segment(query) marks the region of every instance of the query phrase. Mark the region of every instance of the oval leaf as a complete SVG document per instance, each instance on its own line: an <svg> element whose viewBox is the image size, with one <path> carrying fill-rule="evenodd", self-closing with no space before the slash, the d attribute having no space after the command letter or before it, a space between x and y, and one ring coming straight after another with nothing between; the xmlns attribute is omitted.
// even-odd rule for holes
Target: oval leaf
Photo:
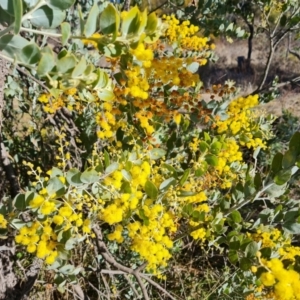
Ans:
<svg viewBox="0 0 300 300"><path fill-rule="evenodd" d="M156 199L158 195L158 190L156 186L150 181L146 181L144 189L145 189L145 191L149 198L154 199Z"/></svg>
<svg viewBox="0 0 300 300"><path fill-rule="evenodd" d="M283 169L287 169L291 167L295 164L297 156L296 153L290 150L288 150L284 155L282 159L282 167Z"/></svg>
<svg viewBox="0 0 300 300"><path fill-rule="evenodd" d="M61 180L57 177L53 177L55 178L51 178L47 183L47 185L46 189L49 196L56 194L57 198L65 193L65 187Z"/></svg>
<svg viewBox="0 0 300 300"><path fill-rule="evenodd" d="M258 244L254 241L253 241L249 243L246 248L245 251L246 256L250 258L255 256L258 250Z"/></svg>
<svg viewBox="0 0 300 300"><path fill-rule="evenodd" d="M56 64L56 63L52 54L47 53L43 53L41 57L40 61L38 65L37 70L38 75L42 76L47 74L47 73L51 71Z"/></svg>
<svg viewBox="0 0 300 300"><path fill-rule="evenodd" d="M29 42L25 39L20 36L16 35L16 36L9 34L5 35L0 38L0 51L3 51L4 54L14 59L17 57L21 60L19 57L20 57L23 48L29 44Z"/></svg>
<svg viewBox="0 0 300 300"><path fill-rule="evenodd" d="M132 35L136 34L139 30L140 24L140 12L137 6L136 6L131 9L130 10L123 19L122 22L121 30L122 32L122 36L125 37L128 35Z"/></svg>
<svg viewBox="0 0 300 300"><path fill-rule="evenodd" d="M282 170L280 171L276 174L274 178L274 182L278 185L282 185L288 182L290 179L292 175L291 170Z"/></svg>
<svg viewBox="0 0 300 300"><path fill-rule="evenodd" d="M296 132L292 137L289 143L289 149L294 153L297 155L299 155L300 153L300 132Z"/></svg>
<svg viewBox="0 0 300 300"><path fill-rule="evenodd" d="M46 0L47 4L52 7L55 8L59 9L60 10L65 10L71 7L75 2L75 0Z"/></svg>
<svg viewBox="0 0 300 300"><path fill-rule="evenodd" d="M271 167L273 172L275 173L279 172L282 168L282 163L283 155L281 153L277 153L274 157L272 161L272 165Z"/></svg>
<svg viewBox="0 0 300 300"><path fill-rule="evenodd" d="M162 190L166 191L170 186L175 184L176 182L175 178L171 177L172 178L169 178L163 181L160 185L159 189Z"/></svg>
<svg viewBox="0 0 300 300"><path fill-rule="evenodd" d="M22 62L27 64L32 65L38 63L41 57L41 55L39 47L34 43L35 44L30 44L24 47L21 52L20 54L20 58Z"/></svg>
<svg viewBox="0 0 300 300"><path fill-rule="evenodd" d="M205 160L209 165L214 166L218 166L218 157L214 155L206 155L205 158Z"/></svg>
<svg viewBox="0 0 300 300"><path fill-rule="evenodd" d="M32 15L28 18L32 24L36 27L41 28L55 28L59 26L64 20L67 14L63 11L58 9L50 8L49 6L45 5L40 8L32 13ZM63 3L65 1L59 1Z"/></svg>
<svg viewBox="0 0 300 300"><path fill-rule="evenodd" d="M107 35L112 34L116 37L120 22L118 13L115 8L112 4L108 4L108 5L104 10L100 16L100 29L102 33Z"/></svg>
<svg viewBox="0 0 300 300"><path fill-rule="evenodd" d="M74 186L78 186L78 185L82 184L82 182L80 178L81 178L81 173L78 169L72 168L74 169L70 169L67 173L66 178L69 184Z"/></svg>
<svg viewBox="0 0 300 300"><path fill-rule="evenodd" d="M111 164L105 169L105 173L108 174L109 174L115 171L119 168L119 164L116 162L115 162Z"/></svg>
<svg viewBox="0 0 300 300"><path fill-rule="evenodd" d="M93 33L94 34L97 28L97 22L98 16L100 12L98 6L96 1L90 11L84 27L84 34L86 37L90 37Z"/></svg>
<svg viewBox="0 0 300 300"><path fill-rule="evenodd" d="M93 169L88 169L86 170L81 174L80 179L83 183L94 183L99 181L100 177L97 172Z"/></svg>
<svg viewBox="0 0 300 300"><path fill-rule="evenodd" d="M73 70L77 63L76 58L72 55L68 55L70 56L66 56L60 59L57 64L57 71L62 74L68 73Z"/></svg>
<svg viewBox="0 0 300 300"><path fill-rule="evenodd" d="M183 174L179 182L179 183L182 187L188 178L190 174L190 169L186 169Z"/></svg>
<svg viewBox="0 0 300 300"><path fill-rule="evenodd" d="M62 44L63 46L66 45L71 34L71 27L69 23L65 22L64 22L62 23L61 24L61 28L62 40Z"/></svg>
<svg viewBox="0 0 300 300"><path fill-rule="evenodd" d="M18 194L14 199L13 204L14 202L14 208L15 206L18 210L22 211L26 209L26 207L25 194Z"/></svg>
<svg viewBox="0 0 300 300"><path fill-rule="evenodd" d="M166 153L166 151L162 149L158 148L155 148L149 151L150 158L151 160L155 160L160 158L164 156Z"/></svg>
<svg viewBox="0 0 300 300"><path fill-rule="evenodd" d="M236 223L240 223L242 220L241 214L237 211L233 211L230 216L231 216L231 219Z"/></svg>

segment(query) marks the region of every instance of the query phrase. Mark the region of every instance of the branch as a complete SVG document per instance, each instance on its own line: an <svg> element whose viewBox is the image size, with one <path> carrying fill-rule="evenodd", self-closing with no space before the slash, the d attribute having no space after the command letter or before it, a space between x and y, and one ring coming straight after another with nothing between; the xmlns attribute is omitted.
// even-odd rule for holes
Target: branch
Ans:
<svg viewBox="0 0 300 300"><path fill-rule="evenodd" d="M268 75L271 64L275 50L273 41L274 40L270 39L270 48L268 57L266 66L265 67L263 77L260 84L255 92L257 93L258 90L261 90L264 85Z"/></svg>
<svg viewBox="0 0 300 300"><path fill-rule="evenodd" d="M281 36L274 42L272 37L270 37L270 49L268 57L263 76L263 78L257 89L255 91L257 94L260 89L261 91L266 81L268 75L275 51L277 47L279 44L289 32L289 30L284 31Z"/></svg>
<svg viewBox="0 0 300 300"><path fill-rule="evenodd" d="M300 60L300 55L299 53L295 51L290 48L291 40L291 33L289 33L288 42L288 53L292 54L294 56L299 60Z"/></svg>
<svg viewBox="0 0 300 300"><path fill-rule="evenodd" d="M100 228L97 224L93 229L96 236L97 247L100 253L105 260L107 262L118 270L118 274L128 274L133 275L136 279L142 291L143 297L144 300L150 300L149 296L146 289L145 285L142 280L143 279L147 281L152 285L169 297L169 298L173 300L177 300L173 296L162 287L146 275L139 271L144 268L145 264L135 269L130 268L119 263L115 259L108 250L106 245L103 241L103 236ZM108 273L112 274L117 271L105 270L107 271L102 273Z"/></svg>
<svg viewBox="0 0 300 300"><path fill-rule="evenodd" d="M258 89L251 93L253 95L259 93L270 91L272 91L287 85L290 84L298 84L298 83L300 80L300 76L297 76L291 79L280 83L275 86L274 86L271 84L261 89Z"/></svg>
<svg viewBox="0 0 300 300"><path fill-rule="evenodd" d="M159 290L161 291L169 297L170 299L175 300L177 299L175 298L162 287L146 275L141 273L140 276L154 286Z"/></svg>
<svg viewBox="0 0 300 300"><path fill-rule="evenodd" d="M39 34L45 36L56 37L60 37L58 38L62 37L62 34L55 33L46 31L42 31L29 28L21 27L21 30L24 31L32 33Z"/></svg>
<svg viewBox="0 0 300 300"><path fill-rule="evenodd" d="M107 299L109 299L109 297L108 297L100 291L92 284L89 282L87 283L101 296Z"/></svg>
<svg viewBox="0 0 300 300"><path fill-rule="evenodd" d="M103 240L101 229L97 226L95 226L93 230L97 238L97 245L98 249L103 257L109 264L113 266L117 269L122 271L125 273L129 274L134 275L139 284L143 294L145 300L150 300L146 289L141 279L140 274L141 273L137 272L131 268L125 266L117 262L114 258L110 253L105 244Z"/></svg>
<svg viewBox="0 0 300 300"><path fill-rule="evenodd" d="M22 69L21 67L17 66L16 65L16 69L21 73L26 76L27 76L34 81L39 85L46 91L49 93L50 93L50 89L44 84L39 80L33 76L28 72Z"/></svg>
<svg viewBox="0 0 300 300"><path fill-rule="evenodd" d="M80 285L78 284L74 285L73 284L73 289L75 293L78 298L83 300L86 299L83 291Z"/></svg>
<svg viewBox="0 0 300 300"><path fill-rule="evenodd" d="M129 274L125 274L124 276L130 286L134 293L137 298L138 299L142 299L135 287L130 278L128 275Z"/></svg>

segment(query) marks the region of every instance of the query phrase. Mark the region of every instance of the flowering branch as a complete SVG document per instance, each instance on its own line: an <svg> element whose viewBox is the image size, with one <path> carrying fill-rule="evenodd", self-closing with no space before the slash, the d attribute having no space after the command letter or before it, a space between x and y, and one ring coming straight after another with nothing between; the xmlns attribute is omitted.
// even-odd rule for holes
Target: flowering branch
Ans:
<svg viewBox="0 0 300 300"><path fill-rule="evenodd" d="M144 268L144 264L141 266L135 269L130 268L118 263L108 250L107 247L103 241L103 238L101 230L99 226L95 225L93 229L97 239L96 241L98 250L106 261L111 265L115 267L118 271L105 270L103 273L119 274L128 274L133 275L136 279L142 291L143 299L150 300L149 296L146 289L144 282L141 280L143 279L147 281L161 291L171 299L176 300L176 299L162 287L146 275L139 271Z"/></svg>

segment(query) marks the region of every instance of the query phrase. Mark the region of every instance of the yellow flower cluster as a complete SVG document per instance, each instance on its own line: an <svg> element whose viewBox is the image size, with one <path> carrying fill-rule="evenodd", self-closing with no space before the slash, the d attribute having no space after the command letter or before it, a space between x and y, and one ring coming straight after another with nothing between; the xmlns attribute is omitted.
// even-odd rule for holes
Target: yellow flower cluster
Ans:
<svg viewBox="0 0 300 300"><path fill-rule="evenodd" d="M215 166L211 166L207 169L207 163L204 161L206 153L199 153L198 157L196 156L194 162L193 167L196 171L201 169L206 170L202 176L202 183L201 185L203 189L207 189L218 186L223 189L230 188L235 180L239 179L239 174L236 170L232 165L233 163L238 164L236 163L242 164L243 160L242 153L239 146L234 138L228 138L223 141L218 143L223 144L216 154L216 151L212 154L216 157L217 163ZM199 145L202 141L198 138L193 138L189 145L191 151L196 154L199 149Z"/></svg>
<svg viewBox="0 0 300 300"><path fill-rule="evenodd" d="M281 231L276 228L269 228L265 226L260 226L260 228L255 232L257 233L250 234L252 233L247 233L248 236L255 241L260 242L262 242L262 248L267 247L274 248L280 245L288 243L288 240L283 236Z"/></svg>
<svg viewBox="0 0 300 300"><path fill-rule="evenodd" d="M82 237L82 234L91 234L91 224L90 219L84 218L82 210L83 201L89 207L94 208L89 202L88 196L77 192L76 188L67 195L60 195L59 197L46 186L42 187L45 183L49 181L49 177L44 177L44 184L33 184L37 189L28 205L31 209L39 217L33 218L32 222L24 226L20 229L19 234L15 236L15 241L21 245L26 246L26 250L30 253L34 254L39 258L44 259L47 264L52 264L58 256L63 245L61 241L61 233L70 230L72 237ZM23 162L22 163L33 170L27 173L34 175L39 183L42 183L40 175L42 171L38 166L35 171L32 163ZM62 175L56 177L62 184L66 184L66 178ZM46 173L51 176L51 170Z"/></svg>
<svg viewBox="0 0 300 300"><path fill-rule="evenodd" d="M226 132L230 135L235 136L240 136L239 142L242 146L246 146L249 148L255 148L260 147L264 149L266 148L265 142L259 137L255 137L255 134L260 132L260 127L257 123L258 116L250 109L258 105L258 95L251 95L246 98L241 97L231 102L227 109L228 117L225 121L217 121L216 124L218 133L221 134Z"/></svg>
<svg viewBox="0 0 300 300"><path fill-rule="evenodd" d="M150 85L149 87L148 81L142 70L139 66L135 66L125 72L127 77L128 77L128 81L127 84L129 93L132 97L136 98L140 98L144 100L146 100L149 96L147 90L148 92Z"/></svg>
<svg viewBox="0 0 300 300"><path fill-rule="evenodd" d="M222 177L223 181L221 184L221 188L229 188L231 187L233 182L237 177L236 171L231 170L231 164L234 162L242 162L243 158L242 157L242 153L243 152L239 151L239 147L236 141L236 140L229 138L230 139L226 139L226 141L223 147L222 151L219 152L218 157L218 164L215 168L220 176Z"/></svg>
<svg viewBox="0 0 300 300"><path fill-rule="evenodd" d="M104 183L105 185L113 188L117 190L119 190L122 184L123 176L121 171L117 170L115 171L104 179Z"/></svg>
<svg viewBox="0 0 300 300"><path fill-rule="evenodd" d="M89 46L89 45L95 47L93 48L97 48L97 42L94 40L97 39L101 38L101 34L97 33L95 33L89 38L80 40L82 41L84 45Z"/></svg>
<svg viewBox="0 0 300 300"><path fill-rule="evenodd" d="M4 230L7 226L7 221L4 216L5 215L0 214L0 229L3 228Z"/></svg>
<svg viewBox="0 0 300 300"><path fill-rule="evenodd" d="M296 246L293 246L287 243L284 247L279 248L279 251L278 251L282 259L286 259L291 261L295 261L295 257L298 256L300 257L300 247Z"/></svg>
<svg viewBox="0 0 300 300"><path fill-rule="evenodd" d="M177 125L179 125L181 121L182 117L182 116L178 111L174 111L173 120Z"/></svg>
<svg viewBox="0 0 300 300"><path fill-rule="evenodd" d="M197 240L201 240L204 241L206 236L206 232L205 228L199 228L199 229L192 231L190 235L194 238L193 239Z"/></svg>
<svg viewBox="0 0 300 300"><path fill-rule="evenodd" d="M111 225L121 222L126 214L127 213L131 211L133 211L138 207L141 197L142 199L143 193L139 191L136 192L131 194L127 193L122 193L119 198L115 199L113 203L104 208L100 214L99 215L100 219L107 223Z"/></svg>
<svg viewBox="0 0 300 300"><path fill-rule="evenodd" d="M133 54L136 58L138 60L143 62L143 67L148 68L152 67L151 66L151 63L154 57L153 51L150 49L145 49L145 47L144 43L139 43L137 47L138 48L132 49L130 50L131 54Z"/></svg>
<svg viewBox="0 0 300 300"><path fill-rule="evenodd" d="M150 173L150 165L146 160L139 165L135 165L130 169L130 173L131 179L130 184L132 188L135 192L131 193L121 193L119 197L116 197L112 203L103 208L99 214L99 218L105 222L111 225L118 223L122 221L125 214L129 210L135 210L137 207L141 198L144 196L142 191L146 182L149 177ZM116 191L120 190L123 182L123 175L118 169L109 176L104 179L104 184L109 187Z"/></svg>
<svg viewBox="0 0 300 300"><path fill-rule="evenodd" d="M201 190L201 185L198 181L193 178L190 178L189 181L185 182L184 186L182 187L182 191L192 192L196 192L196 194L191 196L181 197L177 200L180 202L187 204L189 203L196 204L203 202L207 200L207 197L204 191L200 191L200 193L198 189L199 187Z"/></svg>
<svg viewBox="0 0 300 300"><path fill-rule="evenodd" d="M56 259L58 255L58 251L56 249L57 244L58 244L57 240L57 236L49 224L47 220L43 222L34 221L31 225L22 227L19 232L19 234L15 236L15 241L20 244L26 246L26 251L33 254L35 253L38 258L45 259L46 264L53 264Z"/></svg>
<svg viewBox="0 0 300 300"><path fill-rule="evenodd" d="M196 73L194 74L189 71L186 69L182 69L179 74L180 81L180 85L183 87L192 87L196 86L196 85L199 81L199 75Z"/></svg>
<svg viewBox="0 0 300 300"><path fill-rule="evenodd" d="M262 248L268 247L278 251L279 254L282 260L286 260L295 261L295 257L300 255L300 247L291 245L291 241L290 237L283 234L279 229L275 228L269 228L265 226L261 226L256 232L252 234L248 233L247 235L252 239L258 242L262 242Z"/></svg>
<svg viewBox="0 0 300 300"><path fill-rule="evenodd" d="M116 125L116 121L115 117L112 113L112 108L113 110L112 104L108 102L104 102L103 105L103 112L101 112L97 113L96 118L96 123L100 126L100 130L96 132L99 139L105 139L110 138L114 136L115 130L114 126Z"/></svg>
<svg viewBox="0 0 300 300"><path fill-rule="evenodd" d="M259 96L257 95L250 95L246 98L240 97L230 103L228 107L228 112L231 114L237 114L242 112L243 111L253 108L259 104L259 100L258 102Z"/></svg>
<svg viewBox="0 0 300 300"><path fill-rule="evenodd" d="M300 278L299 273L291 269L287 270L285 269L281 260L277 258L274 258L269 261L263 259L261 260L263 264L267 269L268 271L261 274L260 280L263 285L267 287L273 287L273 291L272 293L273 299L278 300L300 300Z"/></svg>
<svg viewBox="0 0 300 300"><path fill-rule="evenodd" d="M36 194L34 198L30 201L29 205L34 209L39 209L40 213L46 216L52 214L54 211L55 213L53 216L48 218L50 223L51 221L58 226L65 225L64 230L66 230L72 227L72 222L78 228L82 226L83 233L89 233L90 231L89 225L89 221L83 220L83 216L81 212L77 213L72 209L71 203L65 202L62 206L55 202L56 194L47 197L47 192L45 188L38 192L41 194ZM65 178L63 177L59 179L65 183Z"/></svg>
<svg viewBox="0 0 300 300"><path fill-rule="evenodd" d="M151 134L155 131L153 126L149 124L149 121L153 116L152 112L146 111L140 111L136 113L135 116L140 122L141 127L144 129L145 129L147 135L153 135Z"/></svg>
<svg viewBox="0 0 300 300"><path fill-rule="evenodd" d="M77 109L79 113L81 109L80 103L75 101L78 97L75 96L77 92L77 88L73 87L73 88L66 89L57 97L53 97L52 95L48 94L41 94L37 101L41 102L43 104L43 108L44 112L51 114L55 114L57 110L62 109L60 108L66 107L70 110L74 110L73 109L74 104ZM68 96L75 97L75 99L70 100Z"/></svg>
<svg viewBox="0 0 300 300"><path fill-rule="evenodd" d="M152 200L147 200L145 205L143 205L139 213L139 217L148 221L143 224L138 221L128 224L128 234L132 239L132 244L131 249L140 254L140 256L148 262L146 269L153 272L156 275L158 266L166 266L171 256L168 249L173 248L173 243L167 235L167 231L173 232L177 231L173 221L173 216L170 212L166 212L163 206L159 204L152 205Z"/></svg>
<svg viewBox="0 0 300 300"><path fill-rule="evenodd" d="M114 231L107 235L108 240L120 243L124 241L125 227L128 231L128 235L131 240L131 249L139 254L141 258L147 261L147 270L152 272L159 277L160 275L158 268L166 265L171 256L169 250L173 244L167 233L175 232L178 229L174 223L174 216L171 211L166 211L166 208L161 204L156 203L151 199L145 199L145 185L151 173L151 165L147 160L139 164L133 164L128 171L128 176L132 177L129 183L131 188L132 193L121 193L117 194L126 180L120 170L116 170L109 176L104 179L104 184L112 190L115 195L109 203L105 205L99 214L99 218L110 225L114 225ZM196 200L200 201L199 196ZM127 216L131 216L130 220Z"/></svg>
<svg viewBox="0 0 300 300"><path fill-rule="evenodd" d="M150 162L144 161L143 162L141 165L134 165L132 169L130 171L132 178L131 185L134 189L138 190L139 189L143 189L147 180L149 177L151 173L151 167L149 163Z"/></svg>
<svg viewBox="0 0 300 300"><path fill-rule="evenodd" d="M116 224L115 230L114 232L107 235L108 240L112 241L116 241L118 243L122 243L124 240L123 235L122 237L123 226L119 224L117 226Z"/></svg>
<svg viewBox="0 0 300 300"><path fill-rule="evenodd" d="M163 57L161 58L153 60L151 69L148 70L148 77L152 76L155 80L164 84L171 83L178 86L180 85L185 86L194 86L199 80L198 74L193 74L187 70L183 66L184 62L184 58L170 57Z"/></svg>
<svg viewBox="0 0 300 300"><path fill-rule="evenodd" d="M111 225L117 223L121 222L123 219L123 210L115 204L110 204L99 214L99 218L105 222Z"/></svg>
<svg viewBox="0 0 300 300"><path fill-rule="evenodd" d="M39 102L44 103L43 109L46 113L53 114L59 109L66 106L65 99L62 97L56 97L58 98L51 97L52 96L45 94L43 94L38 98ZM51 98L51 103L48 102L50 102L49 99Z"/></svg>
<svg viewBox="0 0 300 300"><path fill-rule="evenodd" d="M300 247L291 246L291 240L289 234L288 236L284 235L281 231L275 228L269 228L265 226L260 226L256 233L252 234L248 233L247 236L256 241L261 243L262 248L270 248L279 254L279 258L274 258L269 261L258 256L260 263L267 271L261 274L260 280L263 285L268 288L266 295L267 299L282 300L295 300L300 299L300 278L298 273L292 269L296 256L300 256ZM287 268L283 268L283 260L291 262ZM257 272L257 267L253 266L252 269L253 272ZM269 292L271 286L272 288L271 292Z"/></svg>
<svg viewBox="0 0 300 300"><path fill-rule="evenodd" d="M207 46L208 38L204 37L204 38L199 37L195 34L199 31L199 27L190 24L190 21L185 21L180 24L180 22L174 15L168 16L163 15L163 18L168 25L168 27L165 33L166 38L171 42L179 41L180 45L186 49L201 50L209 48L209 46Z"/></svg>

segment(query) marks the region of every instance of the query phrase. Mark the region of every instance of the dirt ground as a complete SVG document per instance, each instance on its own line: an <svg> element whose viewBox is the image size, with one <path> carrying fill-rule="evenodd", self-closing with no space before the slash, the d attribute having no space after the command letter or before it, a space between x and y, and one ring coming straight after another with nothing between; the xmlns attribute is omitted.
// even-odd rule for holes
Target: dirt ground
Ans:
<svg viewBox="0 0 300 300"><path fill-rule="evenodd" d="M252 93L255 89L262 75L263 68L266 63L267 57L267 51L266 47L267 43L261 36L253 40L253 49L251 61L251 65L253 69L250 73L241 74L236 72L237 66L237 56L243 56L247 57L247 53L248 49L247 40L241 40L230 43L224 39L215 40L216 48L215 52L218 58L217 62L205 68L201 77L201 72L199 77L206 80L206 84L219 83L224 84L225 80L230 79L234 80L240 89L242 95L246 95ZM279 117L284 110L290 111L293 115L300 117L300 87L292 89L289 85L280 90L280 96L276 99L266 104L262 105L269 112ZM287 55L284 43L276 52L271 68L268 82L272 81L277 74L280 80L284 81L300 73L300 61L294 57Z"/></svg>
<svg viewBox="0 0 300 300"><path fill-rule="evenodd" d="M267 111L277 116L280 116L284 110L286 110L290 112L294 115L300 118L300 93L297 93L292 91L290 92L283 92L283 94L278 98L264 105L261 107L265 107Z"/></svg>

